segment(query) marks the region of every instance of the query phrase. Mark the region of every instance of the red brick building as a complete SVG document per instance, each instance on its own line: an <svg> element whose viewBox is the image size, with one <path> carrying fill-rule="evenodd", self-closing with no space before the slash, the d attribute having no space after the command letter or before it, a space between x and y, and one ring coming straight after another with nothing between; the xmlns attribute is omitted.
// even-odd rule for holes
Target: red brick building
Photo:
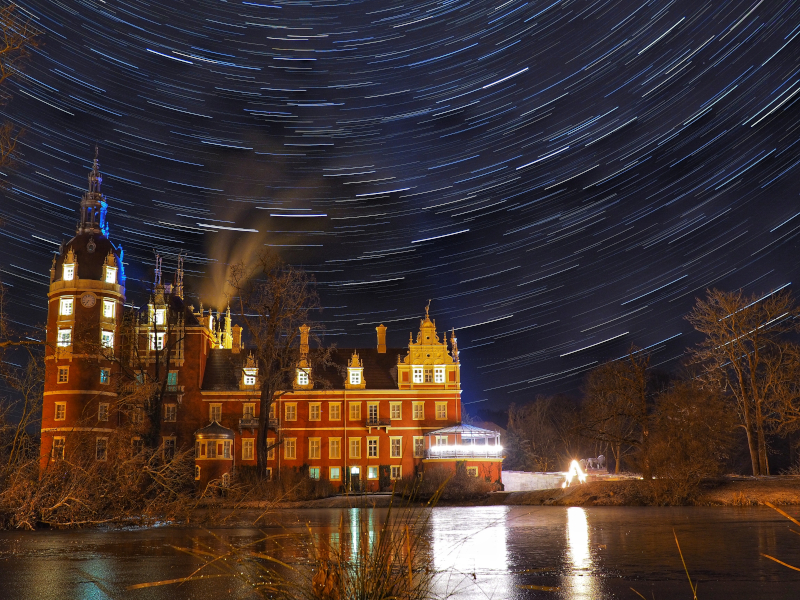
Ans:
<svg viewBox="0 0 800 600"><path fill-rule="evenodd" d="M229 310L223 315L184 304L181 262L172 285L162 283L159 259L152 296L146 308L123 328L125 289L122 249L109 242L105 201L100 191L101 178L96 158L81 205L81 218L75 237L62 247L51 268L47 338L47 357L41 452L42 466L63 457L72 444L92 445L95 460L115 460L108 441L119 427L148 421L138 408L120 396L121 380L130 387L160 385L157 431L162 454L168 460L178 449L195 447L195 477L201 486L215 479L225 484L240 466L256 466L256 438L259 414L258 366L242 343L240 326L233 325ZM325 478L345 489L375 491L390 486L391 480L414 474L434 464L453 469L461 461L470 474L499 482L502 457L499 436L493 432L461 424L460 364L455 334L441 336L427 313L405 349L386 348L386 327L377 326L375 348L332 350L333 367L325 371L326 388L314 387L315 376L302 360L297 369L293 388L274 402L268 438L281 442L269 453L268 471L273 474L285 467L301 470L313 478ZM308 347L308 327L301 328L301 349Z"/></svg>

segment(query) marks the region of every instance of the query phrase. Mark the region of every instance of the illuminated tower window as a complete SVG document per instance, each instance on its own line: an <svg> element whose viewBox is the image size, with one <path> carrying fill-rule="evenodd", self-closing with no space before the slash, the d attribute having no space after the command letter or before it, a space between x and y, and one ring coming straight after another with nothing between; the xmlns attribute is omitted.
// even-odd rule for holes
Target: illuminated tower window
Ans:
<svg viewBox="0 0 800 600"><path fill-rule="evenodd" d="M59 329L58 333L57 344L60 347L67 347L72 344L72 340L71 336L72 332L71 328L67 328L65 329Z"/></svg>
<svg viewBox="0 0 800 600"><path fill-rule="evenodd" d="M105 269L105 275L104 280L108 283L116 283L117 268L106 266Z"/></svg>
<svg viewBox="0 0 800 600"><path fill-rule="evenodd" d="M74 279L75 271L75 264L63 264L63 275L62 279L65 281L70 281Z"/></svg>
<svg viewBox="0 0 800 600"><path fill-rule="evenodd" d="M108 318L113 318L115 314L115 302L112 300L103 300L103 317Z"/></svg>
<svg viewBox="0 0 800 600"><path fill-rule="evenodd" d="M59 314L62 316L69 316L73 314L73 310L74 302L73 298L60 298L60 307Z"/></svg>

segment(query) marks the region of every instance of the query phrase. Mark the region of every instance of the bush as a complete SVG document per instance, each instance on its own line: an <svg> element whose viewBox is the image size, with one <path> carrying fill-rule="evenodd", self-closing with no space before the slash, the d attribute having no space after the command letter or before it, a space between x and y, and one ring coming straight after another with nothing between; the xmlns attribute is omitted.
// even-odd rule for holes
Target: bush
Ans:
<svg viewBox="0 0 800 600"><path fill-rule="evenodd" d="M485 476L475 477L467 473L465 462L458 462L455 473L450 469L442 466L435 465L426 467L420 478L418 489L419 497L423 499L433 498L437 493L442 500L459 501L474 499L485 496L497 486L486 480ZM414 478L404 478L402 485L397 488L410 491L416 490Z"/></svg>

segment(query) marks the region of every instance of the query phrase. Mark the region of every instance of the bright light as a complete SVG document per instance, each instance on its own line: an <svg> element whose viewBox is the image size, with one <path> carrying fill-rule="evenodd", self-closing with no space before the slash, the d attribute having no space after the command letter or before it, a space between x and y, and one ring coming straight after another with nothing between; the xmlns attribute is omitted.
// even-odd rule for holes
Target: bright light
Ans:
<svg viewBox="0 0 800 600"><path fill-rule="evenodd" d="M431 453L458 453L459 455L474 454L501 454L503 450L502 445L470 445L435 445L430 448Z"/></svg>
<svg viewBox="0 0 800 600"><path fill-rule="evenodd" d="M583 471L580 466L577 460L573 460L570 465L569 471L565 473L565 481L562 485L562 488L565 488L569 486L574 478L577 476L579 483L585 483L587 476Z"/></svg>

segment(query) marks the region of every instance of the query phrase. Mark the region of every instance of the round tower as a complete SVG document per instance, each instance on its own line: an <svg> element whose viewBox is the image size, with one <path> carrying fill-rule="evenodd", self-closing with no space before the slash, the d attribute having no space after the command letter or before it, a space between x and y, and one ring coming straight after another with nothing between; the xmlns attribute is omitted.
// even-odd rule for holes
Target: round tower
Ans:
<svg viewBox="0 0 800 600"><path fill-rule="evenodd" d="M108 240L107 204L101 192L102 178L96 151L93 167L88 176L88 190L83 194L80 204L80 217L75 236L63 246L53 260L50 276L46 345L46 365L41 434L41 461L43 466L77 450L86 452L99 460L108 460L109 437L119 422L114 381L120 346L119 340L125 291L125 280L122 262L123 252Z"/></svg>

